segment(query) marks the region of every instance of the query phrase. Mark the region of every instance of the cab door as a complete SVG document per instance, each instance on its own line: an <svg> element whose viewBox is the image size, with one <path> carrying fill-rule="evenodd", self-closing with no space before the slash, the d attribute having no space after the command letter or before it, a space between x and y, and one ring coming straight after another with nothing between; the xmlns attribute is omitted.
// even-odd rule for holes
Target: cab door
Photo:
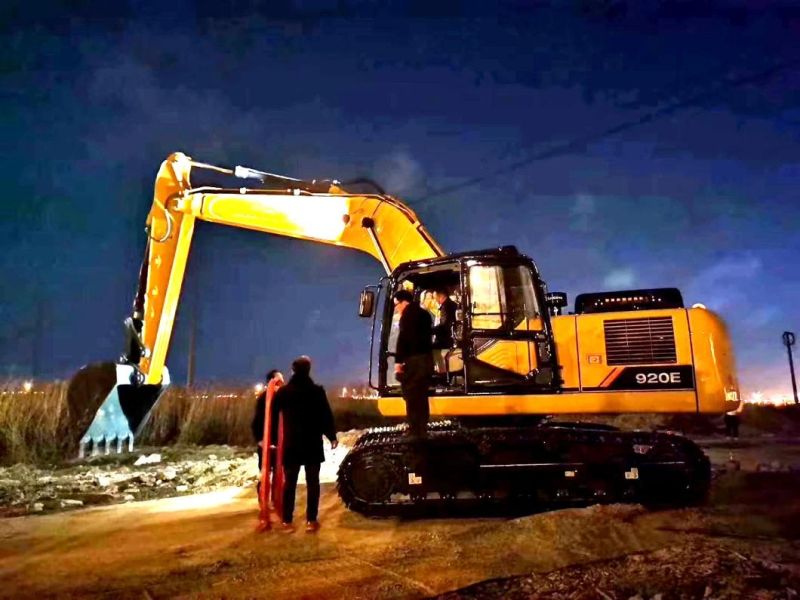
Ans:
<svg viewBox="0 0 800 600"><path fill-rule="evenodd" d="M465 265L464 277L467 299L465 362L468 393L505 392L550 392L556 387L554 346L541 283L529 264L501 264L468 260Z"/></svg>

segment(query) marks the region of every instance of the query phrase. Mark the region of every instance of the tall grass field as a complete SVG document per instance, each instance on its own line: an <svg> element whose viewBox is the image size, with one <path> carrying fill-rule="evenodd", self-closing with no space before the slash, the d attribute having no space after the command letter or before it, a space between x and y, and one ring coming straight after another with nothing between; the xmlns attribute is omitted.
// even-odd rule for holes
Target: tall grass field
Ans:
<svg viewBox="0 0 800 600"><path fill-rule="evenodd" d="M223 444L239 446L253 446L251 423L254 413L256 396L252 387L201 387L191 388L171 386L164 393L136 442L146 446ZM66 398L67 382L40 382L29 387L21 380L8 380L0 383L0 464L56 462L73 458L75 443L84 432L77 430L70 417L70 411ZM386 424L378 412L374 400L338 398L328 391L338 431Z"/></svg>
<svg viewBox="0 0 800 600"><path fill-rule="evenodd" d="M172 386L166 390L137 441L137 445L154 446L224 444L238 446L254 446L250 426L255 407L255 395L252 388L221 387L191 388ZM73 459L75 443L83 433L72 422L66 398L67 382L38 382L30 386L19 380L8 380L0 383L0 464L57 462ZM697 435L705 435L721 431L721 417L695 417L691 415L621 415L613 418L592 415L565 416L561 420L583 420L609 423L625 429L669 428ZM743 431L800 434L800 408L748 405L742 417ZM387 424L378 412L375 400L339 398L328 390L338 430L359 429Z"/></svg>

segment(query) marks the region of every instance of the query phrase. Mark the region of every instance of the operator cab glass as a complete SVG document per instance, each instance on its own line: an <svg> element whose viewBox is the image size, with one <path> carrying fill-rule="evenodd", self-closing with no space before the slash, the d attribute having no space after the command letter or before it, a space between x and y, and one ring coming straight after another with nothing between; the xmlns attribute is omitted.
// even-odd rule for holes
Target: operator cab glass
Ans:
<svg viewBox="0 0 800 600"><path fill-rule="evenodd" d="M395 364L394 355L396 348L400 315L394 309L392 298L395 292L405 288L414 294L414 301L431 314L432 322L436 325L440 321L439 304L436 297L438 291L446 291L448 297L456 302L457 306L461 306L460 264L456 263L408 271L402 275L387 296L385 322L390 322L386 342L386 363L385 380L388 388L399 393L399 384L394 371ZM460 356L460 348L451 348L444 351L434 349L434 361L436 374L432 381L432 387L447 385L447 377L440 377L446 372L441 360L443 356L452 350L449 360L449 369L455 379L461 375L463 365L459 366ZM460 384L460 389L463 389L463 380Z"/></svg>
<svg viewBox="0 0 800 600"><path fill-rule="evenodd" d="M448 395L552 392L556 386L554 349L543 285L532 262L514 251L505 250L472 253L402 265L386 283L378 366L378 386L382 395L400 395L400 385L395 376L394 356L399 328L399 315L395 313L392 297L401 288L414 293L414 302L429 311L435 327L443 323L439 300L444 295L455 304L455 322L451 324L449 335L437 338L451 342L448 348L439 343L433 351L435 371L431 379L431 395Z"/></svg>
<svg viewBox="0 0 800 600"><path fill-rule="evenodd" d="M467 262L468 288L470 303L468 312L470 333L468 346L469 360L468 378L471 388L495 388L524 383L535 374L539 364L536 345L540 337L544 340L544 321L540 303L534 288L532 270L526 265L471 264Z"/></svg>

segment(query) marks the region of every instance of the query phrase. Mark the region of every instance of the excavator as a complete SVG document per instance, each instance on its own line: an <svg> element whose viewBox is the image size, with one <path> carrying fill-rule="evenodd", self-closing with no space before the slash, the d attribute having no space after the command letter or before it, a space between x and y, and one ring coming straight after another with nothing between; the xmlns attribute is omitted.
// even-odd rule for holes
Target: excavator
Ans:
<svg viewBox="0 0 800 600"><path fill-rule="evenodd" d="M739 406L739 392L731 343L722 318L701 305L686 307L677 288L665 288L579 294L570 313L565 293L549 292L536 264L512 246L448 254L438 244L409 207L370 181L300 180L240 166L225 168L198 162L179 152L163 161L156 178L153 203L146 222L147 240L131 314L125 321L127 336L124 353L116 362L84 366L71 380L67 401L81 431L80 455L130 447L171 379L165 365L196 219L366 252L381 263L386 275L360 292L358 315L372 320L368 383L378 392L377 407L382 415L402 422L406 407L393 369L398 320L391 297L400 289L410 290L419 304L434 311L433 296L444 294L457 304L448 347L435 349L437 369L430 382L430 424L425 438L410 437L404 424L375 428L361 435L339 467L337 489L346 507L369 516L390 516L429 506L455 507L516 502L546 506L627 501L684 505L702 501L711 485L710 461L696 444L678 433L663 431L627 431L601 424L555 420L559 415L643 413L721 414Z"/></svg>

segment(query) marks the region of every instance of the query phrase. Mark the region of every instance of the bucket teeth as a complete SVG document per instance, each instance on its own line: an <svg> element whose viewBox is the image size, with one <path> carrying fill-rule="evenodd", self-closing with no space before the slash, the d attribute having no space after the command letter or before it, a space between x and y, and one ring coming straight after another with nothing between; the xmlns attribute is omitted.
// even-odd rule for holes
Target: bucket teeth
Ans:
<svg viewBox="0 0 800 600"><path fill-rule="evenodd" d="M85 459L88 453L91 457L114 454L121 454L133 452L134 448L134 438L130 435L125 436L103 437L96 439L85 437L79 442L78 459Z"/></svg>

